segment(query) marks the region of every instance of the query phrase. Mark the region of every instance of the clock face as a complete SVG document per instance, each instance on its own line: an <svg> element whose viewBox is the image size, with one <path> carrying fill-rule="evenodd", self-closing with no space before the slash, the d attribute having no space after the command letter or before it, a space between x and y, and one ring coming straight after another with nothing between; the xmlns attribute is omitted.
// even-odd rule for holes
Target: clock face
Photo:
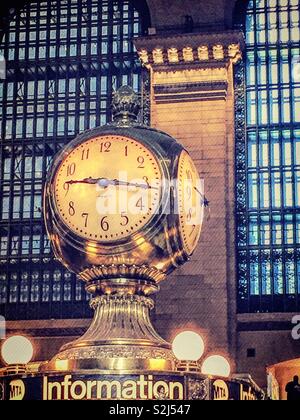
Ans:
<svg viewBox="0 0 300 420"><path fill-rule="evenodd" d="M184 248L188 255L192 254L196 247L200 236L201 228L203 217L203 198L204 200L203 186L196 168L191 158L187 152L183 151L180 156L178 170L178 202L180 222L180 229L183 242Z"/></svg>
<svg viewBox="0 0 300 420"><path fill-rule="evenodd" d="M149 222L157 211L160 203L162 174L157 159L150 150L137 141L123 136L111 135L106 135L87 140L74 148L60 165L57 170L54 181L55 197L56 206L60 217L70 230L83 238L106 243L121 240L137 232Z"/></svg>

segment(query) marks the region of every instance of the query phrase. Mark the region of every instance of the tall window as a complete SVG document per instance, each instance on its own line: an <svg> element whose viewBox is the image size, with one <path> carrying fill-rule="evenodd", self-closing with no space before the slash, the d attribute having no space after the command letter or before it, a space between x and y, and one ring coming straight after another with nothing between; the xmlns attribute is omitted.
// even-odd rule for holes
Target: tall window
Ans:
<svg viewBox="0 0 300 420"><path fill-rule="evenodd" d="M110 108L112 92L123 84L129 84L136 90L140 90L141 80L141 70L132 40L142 33L142 22L140 14L131 0L57 0L40 2L29 2L12 16L1 46L7 67L6 79L0 82L0 106L2 115L0 149L0 312L10 319L71 317L81 317L85 315L87 297L81 284L54 260L42 219L42 192L46 174L54 154L78 133L105 123L110 119ZM139 7L145 2L139 1Z"/></svg>
<svg viewBox="0 0 300 420"><path fill-rule="evenodd" d="M246 125L246 146L244 158L238 157L238 162L237 179L238 196L244 193L245 201L238 200L238 267L239 289L239 312L292 312L300 309L300 59L299 0L253 0L249 2L246 21Z"/></svg>

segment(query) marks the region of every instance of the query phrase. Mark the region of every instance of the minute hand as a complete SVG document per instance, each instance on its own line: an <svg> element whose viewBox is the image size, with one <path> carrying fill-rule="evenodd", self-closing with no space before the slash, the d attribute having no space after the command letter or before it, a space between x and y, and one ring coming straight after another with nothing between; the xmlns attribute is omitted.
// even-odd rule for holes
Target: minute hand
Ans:
<svg viewBox="0 0 300 420"><path fill-rule="evenodd" d="M134 187L138 188L147 189L154 189L158 190L158 188L156 187L154 187L148 184L131 183L129 182L123 181L116 179L115 179L111 182L113 182L113 185L124 186Z"/></svg>

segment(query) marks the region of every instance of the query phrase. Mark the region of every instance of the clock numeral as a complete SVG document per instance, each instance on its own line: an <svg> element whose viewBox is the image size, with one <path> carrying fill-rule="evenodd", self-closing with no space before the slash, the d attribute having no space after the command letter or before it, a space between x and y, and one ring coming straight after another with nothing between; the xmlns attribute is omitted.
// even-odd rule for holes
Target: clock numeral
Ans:
<svg viewBox="0 0 300 420"><path fill-rule="evenodd" d="M195 245L196 247L197 239L197 235L196 235L193 240L192 243L193 248Z"/></svg>
<svg viewBox="0 0 300 420"><path fill-rule="evenodd" d="M74 203L75 202L71 201L69 203L69 214L70 216L74 216L76 212L75 211Z"/></svg>
<svg viewBox="0 0 300 420"><path fill-rule="evenodd" d="M67 196L68 192L69 194L70 184L66 182L65 182L63 186L63 188L66 192L65 196Z"/></svg>
<svg viewBox="0 0 300 420"><path fill-rule="evenodd" d="M137 159L138 165L139 163L138 167L139 169L143 169L145 168L144 164L145 162L145 158L143 156L139 156Z"/></svg>
<svg viewBox="0 0 300 420"><path fill-rule="evenodd" d="M82 217L85 219L84 222L84 227L87 228L88 222L89 213L82 213Z"/></svg>
<svg viewBox="0 0 300 420"><path fill-rule="evenodd" d="M186 174L188 180L192 180L193 178L192 179L192 174L190 170L188 170L187 169Z"/></svg>
<svg viewBox="0 0 300 420"><path fill-rule="evenodd" d="M192 229L189 235L191 237L193 234L196 228L196 225L194 225L193 224Z"/></svg>
<svg viewBox="0 0 300 420"><path fill-rule="evenodd" d="M136 206L138 209L139 207L141 211L143 210L145 206L143 204L143 199L142 197L137 201Z"/></svg>
<svg viewBox="0 0 300 420"><path fill-rule="evenodd" d="M100 152L102 153L106 153L110 152L111 146L111 142L103 142L105 143L101 143L100 146Z"/></svg>
<svg viewBox="0 0 300 420"><path fill-rule="evenodd" d="M102 230L105 232L107 232L109 229L109 224L106 219L107 219L107 216L104 216L101 220L101 221L100 225Z"/></svg>
<svg viewBox="0 0 300 420"><path fill-rule="evenodd" d="M120 223L120 225L125 227L126 226L128 225L129 221L128 215L127 217L125 213L126 212L122 212L121 214L121 218L124 220Z"/></svg>
<svg viewBox="0 0 300 420"><path fill-rule="evenodd" d="M146 176L144 176L143 179L147 185L149 187L150 187L149 178Z"/></svg>
<svg viewBox="0 0 300 420"><path fill-rule="evenodd" d="M126 145L125 148L125 155L127 158L128 154L128 145Z"/></svg>
<svg viewBox="0 0 300 420"><path fill-rule="evenodd" d="M187 214L187 222L190 222L192 220L193 210L191 209L190 208Z"/></svg>
<svg viewBox="0 0 300 420"><path fill-rule="evenodd" d="M70 164L67 167L67 176L71 176L74 175L74 174L76 170L76 164L74 163Z"/></svg>
<svg viewBox="0 0 300 420"><path fill-rule="evenodd" d="M190 185L187 185L186 189L187 199L190 200L191 198L192 193L192 189Z"/></svg>
<svg viewBox="0 0 300 420"><path fill-rule="evenodd" d="M89 155L90 151L89 149L86 149L82 150L81 160L87 160L89 159Z"/></svg>

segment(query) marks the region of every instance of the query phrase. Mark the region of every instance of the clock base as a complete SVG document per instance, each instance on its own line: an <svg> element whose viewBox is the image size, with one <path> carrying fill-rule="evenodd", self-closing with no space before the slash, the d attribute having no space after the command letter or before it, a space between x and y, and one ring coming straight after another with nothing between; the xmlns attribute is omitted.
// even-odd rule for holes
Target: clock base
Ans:
<svg viewBox="0 0 300 420"><path fill-rule="evenodd" d="M154 306L154 301L147 296L134 294L108 294L95 296L90 303L95 312L92 323L88 330L81 338L62 347L59 353L49 362L42 366L41 371L72 371L96 369L113 371L117 370L140 371L146 370L165 371L175 371L175 359L171 349L171 345L161 338L156 332L150 321L150 311Z"/></svg>

